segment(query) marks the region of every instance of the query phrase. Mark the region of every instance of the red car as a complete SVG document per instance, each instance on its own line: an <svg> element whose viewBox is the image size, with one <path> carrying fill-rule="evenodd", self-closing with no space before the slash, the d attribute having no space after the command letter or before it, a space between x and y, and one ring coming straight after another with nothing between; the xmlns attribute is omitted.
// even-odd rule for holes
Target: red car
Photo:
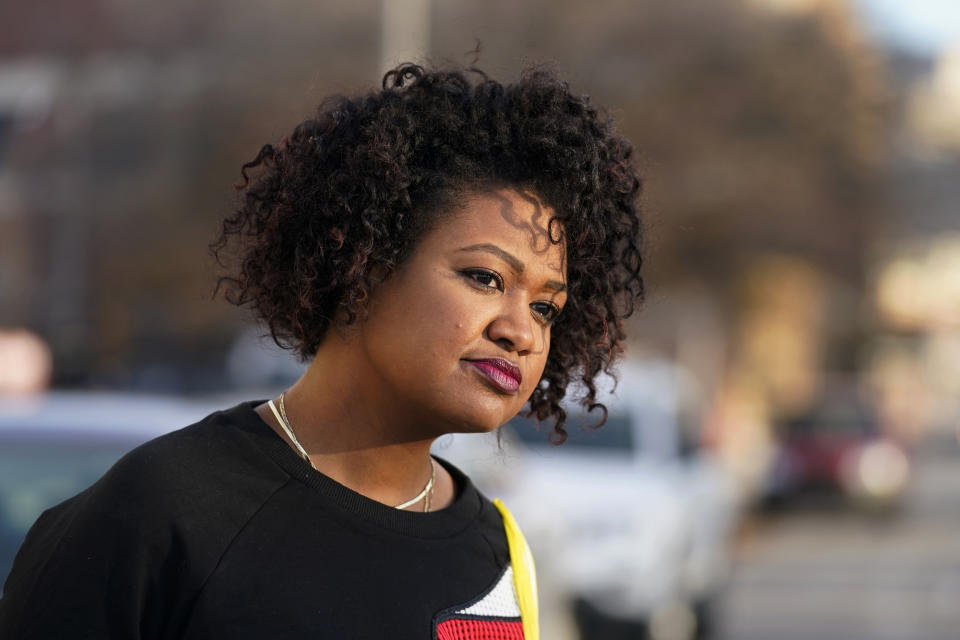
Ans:
<svg viewBox="0 0 960 640"><path fill-rule="evenodd" d="M779 450L768 479L764 497L766 506L781 506L788 500L804 495L837 495L848 498L858 506L884 508L896 506L904 494L910 475L910 460L904 447L882 432L872 411L855 393L834 391L826 396L808 413L784 424L780 433Z"/></svg>

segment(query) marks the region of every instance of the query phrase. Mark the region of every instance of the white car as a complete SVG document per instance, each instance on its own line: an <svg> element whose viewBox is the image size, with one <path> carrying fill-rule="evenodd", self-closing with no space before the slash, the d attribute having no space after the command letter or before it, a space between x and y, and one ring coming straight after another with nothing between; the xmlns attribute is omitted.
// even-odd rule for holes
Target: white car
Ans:
<svg viewBox="0 0 960 640"><path fill-rule="evenodd" d="M708 635L710 615L728 577L731 560L731 538L739 513L733 482L709 454L690 445L701 428L695 383L682 369L660 360L622 367L616 391L600 398L610 411L606 425L595 431L582 428L597 421L568 406L568 441L561 446L551 445L533 421L519 418L506 425L499 437L495 434L446 436L438 441L433 452L461 466L487 495L503 499L517 517L537 560L546 617L562 610L573 623L564 631L562 623L549 637L574 636L573 625L581 638L612 637L625 628L658 640L685 640Z"/></svg>

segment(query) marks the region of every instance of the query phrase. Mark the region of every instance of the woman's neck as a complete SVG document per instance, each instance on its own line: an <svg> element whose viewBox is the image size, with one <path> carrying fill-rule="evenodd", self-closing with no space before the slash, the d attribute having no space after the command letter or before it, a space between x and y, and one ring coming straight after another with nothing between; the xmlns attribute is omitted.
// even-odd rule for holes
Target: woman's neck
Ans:
<svg viewBox="0 0 960 640"><path fill-rule="evenodd" d="M370 498L389 505L401 504L415 496L424 488L433 470L430 458L430 447L434 438L417 432L418 426L393 408L388 398L378 392L376 381L370 380L339 350L329 348L331 341L327 340L304 374L284 395L286 417L297 439L307 452L314 468L347 487ZM454 491L452 479L441 465L437 465L431 504L432 509L442 508L452 502ZM269 407L263 404L256 412L285 440L289 441ZM423 510L425 504L421 501L408 508L415 511Z"/></svg>

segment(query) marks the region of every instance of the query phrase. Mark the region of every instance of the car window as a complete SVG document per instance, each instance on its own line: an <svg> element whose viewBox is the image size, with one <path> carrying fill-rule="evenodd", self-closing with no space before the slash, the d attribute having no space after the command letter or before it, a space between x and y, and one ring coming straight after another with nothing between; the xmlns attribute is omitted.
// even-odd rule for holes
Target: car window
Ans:
<svg viewBox="0 0 960 640"><path fill-rule="evenodd" d="M615 414L611 413L603 426L598 429L590 427L597 422L597 416L586 416L582 414L574 414L569 417L566 427L569 439L564 443L563 448L604 450L627 452L634 451L637 447L629 416L625 414ZM552 447L547 437L550 427L546 424L541 424L532 418L517 417L508 422L509 427L521 441L535 447Z"/></svg>

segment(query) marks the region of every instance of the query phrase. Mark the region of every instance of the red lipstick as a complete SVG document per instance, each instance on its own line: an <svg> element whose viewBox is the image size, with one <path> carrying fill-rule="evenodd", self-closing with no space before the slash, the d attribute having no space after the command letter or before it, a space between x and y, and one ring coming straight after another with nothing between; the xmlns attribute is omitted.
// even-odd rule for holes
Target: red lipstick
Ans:
<svg viewBox="0 0 960 640"><path fill-rule="evenodd" d="M522 375L519 367L503 359L497 358L485 358L487 359L467 360L492 386L504 393L515 394L519 389L522 379Z"/></svg>

